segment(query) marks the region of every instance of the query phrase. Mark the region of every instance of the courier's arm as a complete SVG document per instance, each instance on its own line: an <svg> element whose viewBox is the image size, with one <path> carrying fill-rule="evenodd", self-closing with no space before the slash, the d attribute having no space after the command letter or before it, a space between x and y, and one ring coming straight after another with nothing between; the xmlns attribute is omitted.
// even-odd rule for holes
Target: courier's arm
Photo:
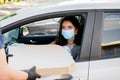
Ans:
<svg viewBox="0 0 120 80"><path fill-rule="evenodd" d="M36 68L34 67L31 69L27 70L27 72L17 70L11 67L7 64L5 51L4 48L4 44L3 43L1 31L0 32L0 80L35 80L36 78L40 78L40 74L39 76L35 71Z"/></svg>

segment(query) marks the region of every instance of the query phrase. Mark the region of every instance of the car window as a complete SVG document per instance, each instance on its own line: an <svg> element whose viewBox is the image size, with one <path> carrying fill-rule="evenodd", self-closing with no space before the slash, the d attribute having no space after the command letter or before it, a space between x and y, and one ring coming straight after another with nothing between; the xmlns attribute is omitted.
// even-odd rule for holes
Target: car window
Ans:
<svg viewBox="0 0 120 80"><path fill-rule="evenodd" d="M120 12L115 12L117 13L113 12L108 12L104 13L104 24L102 36L102 45L101 43L102 47L102 56L116 56L120 55Z"/></svg>
<svg viewBox="0 0 120 80"><path fill-rule="evenodd" d="M4 40L5 46L13 46L26 45L24 44L31 45L47 45L56 40L58 36L59 26L60 28L60 21L65 17L67 17L63 15L59 16L47 17L49 18L47 18L40 15L39 18L36 19L36 17L31 17L27 19L23 19L14 25L12 25L12 27L16 27L15 29L11 29L11 30L3 34L3 38ZM84 48L86 45L90 45L86 48L89 48L90 46L91 39L89 40L88 40L85 38L89 38L85 36L85 37L82 36L90 34L89 32L91 32L91 36L92 35L92 31L91 30L93 30L94 29L89 30L91 31L86 31L90 29L87 29L84 31L84 30L86 26L86 24L90 26L90 24L87 24L89 20L91 20L91 17L89 17L88 16L88 15L91 16L91 14L92 13L84 12L80 12L80 13L75 15L75 14L71 16L75 16L78 20L80 25L80 29L79 34L80 34L76 40L76 43L78 45L74 47L76 47L78 51L75 52L73 49L74 54L75 53L77 53L77 55L73 55L76 57L77 61L78 62L82 60L89 60L89 52L87 51L83 54L82 54L84 50L82 50L83 48L82 49L83 44L85 44L87 40L88 44L84 45ZM92 21L95 19L93 19L91 22L91 26L92 25ZM94 14L92 16L94 18ZM88 17L88 18L87 20L87 16ZM26 21L21 21L24 20ZM89 26L88 28L90 28Z"/></svg>
<svg viewBox="0 0 120 80"><path fill-rule="evenodd" d="M56 37L58 34L60 23L60 22L63 17L57 17L55 18L50 18L42 20L37 21L27 24L24 25L12 30L8 32L3 35L4 42L6 46L17 46L22 44L22 45L26 44L41 45L49 44L54 41ZM80 32L81 30L80 41L78 43L80 42L80 44L82 40L83 30L84 28L86 15L77 15L79 16L75 16L78 20L80 24L81 28L81 29ZM78 52L79 54L78 56L80 56L80 51ZM87 54L86 56L88 56Z"/></svg>

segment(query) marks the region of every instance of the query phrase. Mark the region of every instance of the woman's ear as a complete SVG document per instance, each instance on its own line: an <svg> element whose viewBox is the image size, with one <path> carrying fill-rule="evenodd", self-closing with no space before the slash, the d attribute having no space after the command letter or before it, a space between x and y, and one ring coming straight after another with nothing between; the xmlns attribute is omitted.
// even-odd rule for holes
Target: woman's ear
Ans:
<svg viewBox="0 0 120 80"><path fill-rule="evenodd" d="M75 34L77 34L78 30L79 29L75 29Z"/></svg>

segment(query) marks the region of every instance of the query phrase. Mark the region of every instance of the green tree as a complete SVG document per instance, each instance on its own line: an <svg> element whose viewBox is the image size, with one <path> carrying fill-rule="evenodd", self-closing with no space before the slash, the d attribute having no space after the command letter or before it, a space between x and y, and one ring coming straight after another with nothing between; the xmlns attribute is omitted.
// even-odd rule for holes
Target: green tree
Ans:
<svg viewBox="0 0 120 80"><path fill-rule="evenodd" d="M6 4L10 1L11 2L19 2L23 0L0 0L0 4Z"/></svg>

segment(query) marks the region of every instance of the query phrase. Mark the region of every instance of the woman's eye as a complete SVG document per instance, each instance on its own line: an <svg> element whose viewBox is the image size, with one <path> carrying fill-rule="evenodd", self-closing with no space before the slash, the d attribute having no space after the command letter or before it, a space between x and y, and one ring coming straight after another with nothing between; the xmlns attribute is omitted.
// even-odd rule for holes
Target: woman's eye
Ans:
<svg viewBox="0 0 120 80"><path fill-rule="evenodd" d="M65 29L65 26L62 26L62 29Z"/></svg>
<svg viewBox="0 0 120 80"><path fill-rule="evenodd" d="M72 29L74 27L70 26L62 26L62 29Z"/></svg>
<svg viewBox="0 0 120 80"><path fill-rule="evenodd" d="M72 26L68 26L69 29L72 29Z"/></svg>

